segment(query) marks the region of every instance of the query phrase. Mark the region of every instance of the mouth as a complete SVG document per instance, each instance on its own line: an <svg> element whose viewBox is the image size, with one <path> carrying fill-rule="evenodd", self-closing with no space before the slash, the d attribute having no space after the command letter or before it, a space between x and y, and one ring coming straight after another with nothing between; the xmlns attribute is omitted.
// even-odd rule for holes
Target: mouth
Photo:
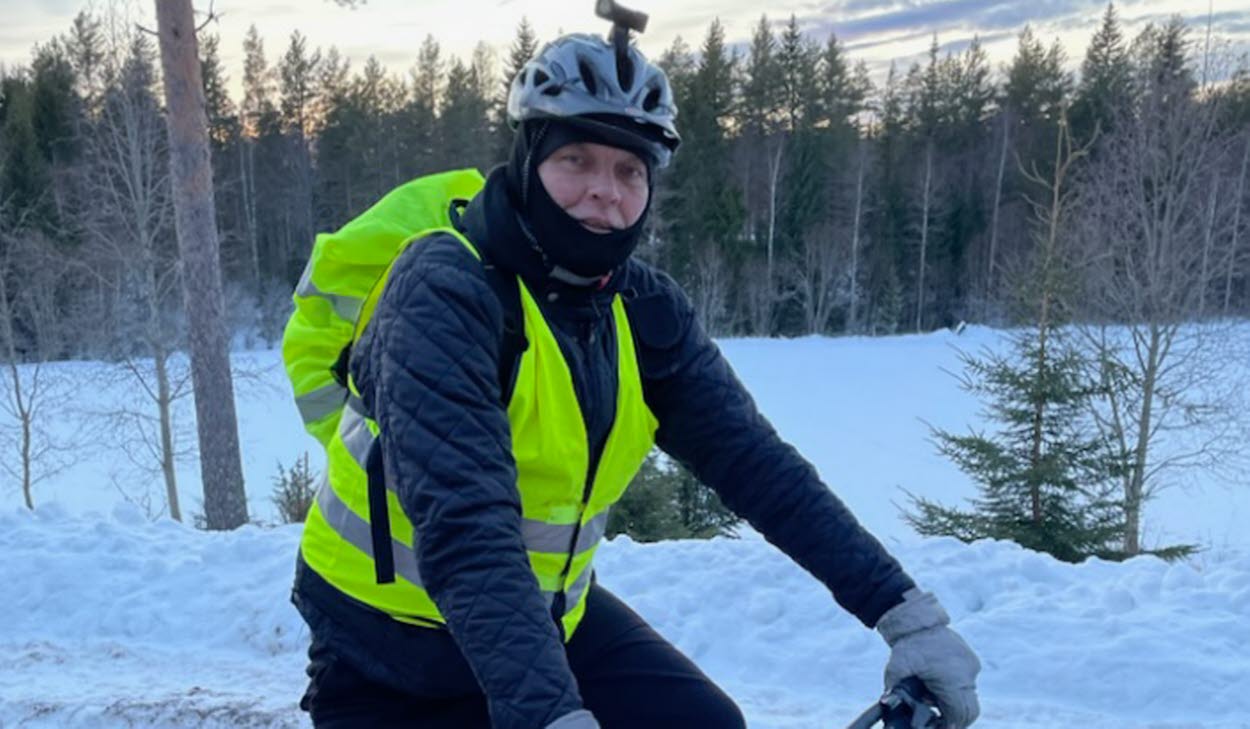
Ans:
<svg viewBox="0 0 1250 729"><path fill-rule="evenodd" d="M586 218L578 221L582 226L595 233L600 234L610 233L614 230L613 226L605 220L598 218Z"/></svg>

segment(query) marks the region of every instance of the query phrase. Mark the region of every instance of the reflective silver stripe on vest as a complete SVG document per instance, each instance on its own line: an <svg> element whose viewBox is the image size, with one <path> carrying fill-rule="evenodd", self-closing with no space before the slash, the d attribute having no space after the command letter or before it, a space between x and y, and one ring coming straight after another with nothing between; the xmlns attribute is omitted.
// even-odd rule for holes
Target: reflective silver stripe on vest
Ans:
<svg viewBox="0 0 1250 729"><path fill-rule="evenodd" d="M553 553L567 553L573 537L574 525L554 525L531 519L523 519L522 534L526 547L531 551ZM608 520L608 512L604 511L585 524L579 533L574 553L581 554L594 547L605 534Z"/></svg>
<svg viewBox="0 0 1250 729"><path fill-rule="evenodd" d="M296 398L297 407L304 422L311 423L318 421L342 408L348 395L348 389L335 382L329 384L307 393Z"/></svg>
<svg viewBox="0 0 1250 729"><path fill-rule="evenodd" d="M317 503L322 516L334 531L363 553L375 560L369 523L357 515L340 499L323 475L318 488ZM423 587L417 563L416 550L392 538L392 551L396 574L418 587ZM588 568L575 583L565 604L573 607L588 583L590 571ZM554 602L555 592L543 591L542 596L549 609Z"/></svg>
<svg viewBox="0 0 1250 729"><path fill-rule="evenodd" d="M375 438L368 427L363 404L360 398L352 395L347 398L347 404L340 426L340 432L344 445L361 469L367 469L367 458ZM575 525L555 525L528 518L523 518L521 527L524 544L528 551L551 553L567 553L573 538ZM579 555L594 547L606 532L608 512L604 511L589 521L579 532L574 554ZM392 484L388 478L386 486L388 490L393 491Z"/></svg>
<svg viewBox="0 0 1250 729"><path fill-rule="evenodd" d="M367 461L369 452L375 438L368 425L367 419L363 413L363 406L355 396L350 396L339 427L339 432L345 447L362 470L367 470Z"/></svg>
<svg viewBox="0 0 1250 729"><path fill-rule="evenodd" d="M334 531L355 547L374 559L370 526L368 522L353 512L338 496L323 475L318 492L317 503L323 517ZM392 538L392 551L396 574L419 587L422 583L418 568L415 550Z"/></svg>
<svg viewBox="0 0 1250 729"><path fill-rule="evenodd" d="M311 280L311 276L313 265L313 259L309 259L295 292L299 296L321 298L331 304L337 316L348 322L355 323L363 306L363 299L345 295L331 293L320 290Z"/></svg>
<svg viewBox="0 0 1250 729"><path fill-rule="evenodd" d="M577 605L583 594L589 586L593 569L588 565L582 572L567 593L567 599L566 601L567 609L571 609Z"/></svg>

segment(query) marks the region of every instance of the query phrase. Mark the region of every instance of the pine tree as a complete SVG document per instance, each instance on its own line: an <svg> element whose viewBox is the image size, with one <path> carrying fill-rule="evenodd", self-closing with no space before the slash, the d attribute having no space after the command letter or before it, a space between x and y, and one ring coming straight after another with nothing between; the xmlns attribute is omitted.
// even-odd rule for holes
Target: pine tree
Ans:
<svg viewBox="0 0 1250 729"><path fill-rule="evenodd" d="M869 331L873 334L893 334L902 323L904 304L901 272L906 264L905 252L910 235L911 222L908 123L905 107L905 90L900 82L896 67L892 63L877 103L879 112L877 122L871 128L870 137L876 151L878 173L872 183L867 227L874 244L868 253L866 263L869 285Z"/></svg>
<svg viewBox="0 0 1250 729"><path fill-rule="evenodd" d="M265 118L276 112L273 102L274 80L272 70L269 66L265 54L264 43L255 25L251 25L245 37L244 42L243 100L241 109L247 126L248 135L254 138L260 135L260 128L266 124Z"/></svg>
<svg viewBox="0 0 1250 729"><path fill-rule="evenodd" d="M311 138L314 131L314 106L317 95L316 82L322 54L319 49L309 52L306 38L297 30L291 35L288 47L278 67L281 118L284 130L302 143Z"/></svg>
<svg viewBox="0 0 1250 729"><path fill-rule="evenodd" d="M1117 559L1124 532L1122 509L1114 494L1118 462L1108 444L1088 434L1088 404L1098 391L1085 380L1086 362L1074 351L1052 338L1047 349L1039 343L1044 335L1041 330L1025 330L1011 335L1011 355L986 353L980 357L964 356L964 389L987 400L988 413L1000 427L994 435L979 433L959 435L935 428L940 453L949 458L977 482L979 496L972 500L972 510L951 509L914 495L906 520L923 536L953 536L967 542L988 538L1014 541L1030 549L1046 552L1064 561L1079 562L1089 556Z"/></svg>
<svg viewBox="0 0 1250 729"><path fill-rule="evenodd" d="M678 464L666 460L653 451L646 459L621 499L610 512L606 534L610 538L622 533L641 543L675 539L705 539L717 536L734 536L734 528L741 520L724 506L718 496Z"/></svg>
<svg viewBox="0 0 1250 729"><path fill-rule="evenodd" d="M440 45L432 36L426 36L418 53L418 61L410 71L410 91L407 102L401 114L404 120L400 132L404 141L404 148L411 164L410 173L412 177L442 170L444 155L437 142L437 117L444 79Z"/></svg>
<svg viewBox="0 0 1250 729"><path fill-rule="evenodd" d="M479 43L469 64L454 58L448 73L438 124L440 148L448 155L455 155L447 160L447 167L474 167L484 172L492 166L496 155L490 119L495 76L488 47Z"/></svg>
<svg viewBox="0 0 1250 729"><path fill-rule="evenodd" d="M920 150L922 162L919 202L920 208L919 235L914 245L917 254L914 268L914 331L921 332L924 326L928 286L932 285L929 279L930 247L938 205L936 200L941 183L937 160L942 133L947 132L955 105L947 93L952 89L945 79L950 63L943 64L939 57L939 45L935 35L931 44L926 65L913 64L907 78L907 103L912 133Z"/></svg>
<svg viewBox="0 0 1250 729"><path fill-rule="evenodd" d="M350 121L351 91L350 64L335 47L331 47L324 57L317 79L318 136L316 142L316 158L317 168L314 207L315 226L318 231L335 229L350 219L352 208L352 192L354 176L357 172L355 154L350 145L351 125Z"/></svg>
<svg viewBox="0 0 1250 729"><path fill-rule="evenodd" d="M743 158L739 165L744 174L743 191L746 202L748 235L755 245L741 275L743 285L739 299L743 304L747 333L768 337L775 333L779 300L777 274L777 227L782 164L786 141L783 131L788 115L784 105L786 98L777 41L766 16L762 16L753 34L741 84L740 124Z"/></svg>
<svg viewBox="0 0 1250 729"><path fill-rule="evenodd" d="M984 295L986 306L998 303L998 270L1005 260L1010 260L1024 250L1023 246L1004 255L999 249L1003 226L1000 222L1006 207L1009 212L1019 209L1025 197L1032 192L1021 173L1032 171L1048 177L1051 162L1047 140L1054 139L1061 110L1066 106L1072 80L1066 70L1063 50L1057 41L1047 50L1029 26L1020 35L1016 54L1008 68L999 111L997 148L994 153L996 173L985 273Z"/></svg>
<svg viewBox="0 0 1250 729"><path fill-rule="evenodd" d="M779 105L780 85L778 79L779 72L775 58L776 43L766 16L762 16L754 31L746 60L742 67L742 78L740 82L740 99L736 124L740 129L741 145L745 158L740 166L745 176L743 187L748 215L748 233L754 241L759 241L766 237L767 216L768 182L767 163L769 156L766 149L769 137L773 133Z"/></svg>
<svg viewBox="0 0 1250 729"><path fill-rule="evenodd" d="M1064 68L1066 61L1062 47L1057 41L1047 50L1030 27L1026 26L1020 36L1016 54L1008 68L1006 82L1003 89L1003 104L1011 111L1016 125L1023 127L1030 127L1042 122L1056 123L1070 89L1071 80ZM1039 136L1053 138L1053 134Z"/></svg>
<svg viewBox="0 0 1250 729"><path fill-rule="evenodd" d="M240 174L241 126L237 111L227 89L227 81L220 55L220 38L215 35L203 35L199 45L203 87L214 182L214 195L225 282L253 282L250 252L242 213L243 203L239 181ZM254 284L250 289L253 297L257 294Z"/></svg>
<svg viewBox="0 0 1250 729"><path fill-rule="evenodd" d="M267 255L265 238L272 238L272 227L265 225L270 198L268 186L260 187L264 177L266 150L261 146L267 142L271 144L277 133L277 113L272 101L272 74L265 56L263 41L254 25L249 28L244 41L243 97L240 107L241 136L239 170L241 194L243 230L250 259L254 287L258 298L277 268L271 255Z"/></svg>
<svg viewBox="0 0 1250 729"><path fill-rule="evenodd" d="M1138 103L1147 102L1167 109L1177 104L1189 103L1198 84L1190 63L1190 44L1187 27L1179 16L1174 16L1163 26L1148 25L1134 40L1130 48L1130 66L1134 69L1135 88L1138 93Z"/></svg>
<svg viewBox="0 0 1250 729"><path fill-rule="evenodd" d="M402 84L387 73L386 69L376 57L371 56L367 61L360 76L353 79L344 110L348 133L345 151L359 168L353 175L352 196L349 215L358 214L403 181L401 166L403 162L394 134L393 121L404 105L406 93Z"/></svg>
<svg viewBox="0 0 1250 729"><path fill-rule="evenodd" d="M210 136L215 152L223 152L238 134L237 117L233 102L227 89L228 82L220 56L220 38L216 35L204 35L200 45L202 74ZM223 166L225 161L219 162L215 159L214 166Z"/></svg>
<svg viewBox="0 0 1250 729"><path fill-rule="evenodd" d="M279 191L282 197L284 238L283 254L285 276L289 280L300 273L310 251L314 234L313 193L315 183L311 147L316 121L317 78L321 59L320 49L308 52L306 38L297 31L292 33L287 50L278 66L280 123L283 136L282 168L286 171L286 183Z"/></svg>
<svg viewBox="0 0 1250 729"><path fill-rule="evenodd" d="M0 79L0 151L4 152L0 160L0 187L6 194L1 212L12 227L42 226L51 221L53 212L48 191L50 184L50 169L41 147L41 139L35 125L36 110L33 84L26 78L12 76Z"/></svg>
<svg viewBox="0 0 1250 729"><path fill-rule="evenodd" d="M105 54L102 48L104 42L102 37L101 22L98 18L84 11L80 11L75 17L70 30L64 39L76 79L76 89L85 106L88 111L94 110L101 93L100 86Z"/></svg>
<svg viewBox="0 0 1250 729"><path fill-rule="evenodd" d="M1113 128L1116 116L1130 105L1132 91L1130 66L1127 51L1114 5L1109 2L1099 29L1092 38L1081 68L1081 77L1071 113L1073 133L1078 140L1088 140L1094 137L1096 129L1105 135Z"/></svg>
<svg viewBox="0 0 1250 729"><path fill-rule="evenodd" d="M675 58L669 57L670 78L682 117L683 149L662 179L664 186L658 208L664 234L668 241L667 263L698 302L696 309L705 327L719 335L731 325L729 305L732 267L739 255L743 210L732 172L731 147L726 133L733 105L733 72L735 61L725 48L724 29L719 22L711 23L696 67L675 67Z"/></svg>
<svg viewBox="0 0 1250 729"><path fill-rule="evenodd" d="M507 111L507 102L512 83L521 70L535 55L538 50L538 41L533 29L527 18L523 17L517 28L517 34L512 43L502 77L502 88L496 104L495 124L497 132L496 160L503 161L508 158L513 142L513 132L508 122Z"/></svg>

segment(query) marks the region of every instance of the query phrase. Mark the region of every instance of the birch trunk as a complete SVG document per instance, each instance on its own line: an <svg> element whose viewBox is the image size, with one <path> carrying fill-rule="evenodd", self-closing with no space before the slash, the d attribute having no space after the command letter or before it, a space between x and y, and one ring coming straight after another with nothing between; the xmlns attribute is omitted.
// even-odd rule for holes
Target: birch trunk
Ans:
<svg viewBox="0 0 1250 729"><path fill-rule="evenodd" d="M931 139L926 148L921 241L919 256L917 292L917 302L915 322L915 329L918 334L922 331L922 319L924 299L927 248L931 202L933 144Z"/></svg>
<svg viewBox="0 0 1250 729"><path fill-rule="evenodd" d="M1004 112L1003 117L1004 121L1003 138L998 167L990 235L986 274L984 315L988 315L988 308L994 293L994 277L999 225L1002 193L1009 147L1010 127L1010 112Z"/></svg>
<svg viewBox="0 0 1250 729"><path fill-rule="evenodd" d="M866 151L862 139L859 144L859 162L857 176L855 210L854 208L851 253L850 284L850 308L848 318L848 330L854 332L857 328L858 306L857 307L858 289L860 232L862 216L864 183L866 162Z"/></svg>
<svg viewBox="0 0 1250 729"><path fill-rule="evenodd" d="M1225 287L1223 305L1223 315L1228 316L1230 307L1234 274L1237 267L1241 216L1245 190L1245 181L1247 173L1247 167L1250 163L1250 137L1248 137L1244 146L1243 157L1237 188L1232 228L1232 238L1230 248L1228 265L1225 278Z"/></svg>

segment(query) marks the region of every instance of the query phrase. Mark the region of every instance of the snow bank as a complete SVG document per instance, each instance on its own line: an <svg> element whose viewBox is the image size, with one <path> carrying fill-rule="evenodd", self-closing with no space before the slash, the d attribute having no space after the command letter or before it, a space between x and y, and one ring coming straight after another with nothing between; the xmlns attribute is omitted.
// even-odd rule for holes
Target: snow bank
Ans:
<svg viewBox="0 0 1250 729"><path fill-rule="evenodd" d="M32 513L19 509L0 513L0 602L4 611L0 626L0 727L306 727L308 722L295 706L302 689L307 630L287 600L299 527L247 527L231 533L204 533L167 520L151 523L130 506L83 516L51 504ZM984 727L1086 727L1092 729L1230 729L1247 726L1244 696L1250 665L1250 555L1238 551L1210 554L1197 566L1140 558L1121 565L1094 561L1074 567L1002 542L965 545L952 540L916 540L895 550L911 572L943 598L958 628L981 653ZM648 544L620 538L603 546L597 563L600 578L694 659L739 701L752 727L769 729L843 726L876 695L887 650L879 638L838 609L824 589L758 537Z"/></svg>

